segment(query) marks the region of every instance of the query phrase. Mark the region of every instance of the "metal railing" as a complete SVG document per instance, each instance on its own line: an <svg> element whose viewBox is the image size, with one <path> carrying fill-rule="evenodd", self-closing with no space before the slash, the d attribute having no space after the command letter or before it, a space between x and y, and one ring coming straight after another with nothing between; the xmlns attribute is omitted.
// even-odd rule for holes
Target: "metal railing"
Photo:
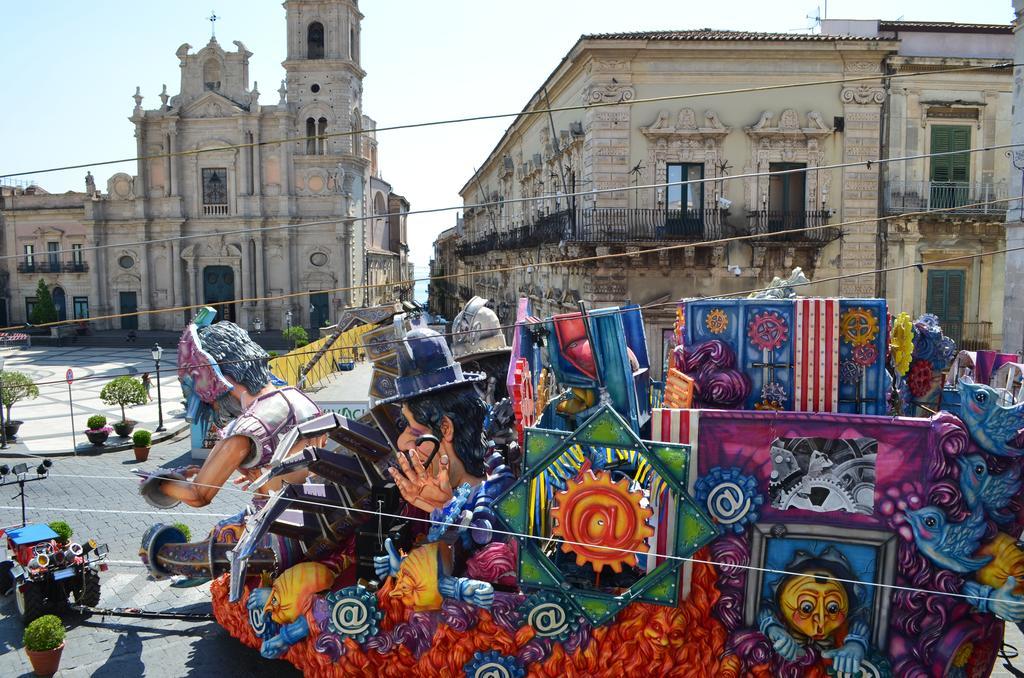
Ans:
<svg viewBox="0 0 1024 678"><path fill-rule="evenodd" d="M889 180L884 185L884 207L887 214L895 214L940 209L947 214L962 214L989 215L1003 220L1007 211L1007 202L997 202L993 204L978 205L978 203L992 202L1009 197L1008 187L1005 182L994 183L988 182L949 182Z"/></svg>
<svg viewBox="0 0 1024 678"><path fill-rule="evenodd" d="M958 349L965 350L986 350L991 348L991 338L992 322L961 322L940 320L940 324L944 334L955 341Z"/></svg>
<svg viewBox="0 0 1024 678"><path fill-rule="evenodd" d="M829 223L833 215L832 210L802 211L759 210L748 213L750 232L755 235L766 235L783 231L798 229L815 228L811 230L772 237L773 241L828 243L840 237L841 233L838 227L821 228Z"/></svg>
<svg viewBox="0 0 1024 678"><path fill-rule="evenodd" d="M62 272L69 273L84 273L89 271L88 263L84 262L53 262L49 261L27 262L22 261L17 264L17 273L58 273Z"/></svg>
<svg viewBox="0 0 1024 678"><path fill-rule="evenodd" d="M681 210L616 208L590 208L574 210L568 209L541 216L529 224L489 233L476 239L464 242L457 247L458 256L472 256L505 249L519 249L563 242L605 243L681 241L700 241L717 239L722 236L723 211L718 209Z"/></svg>

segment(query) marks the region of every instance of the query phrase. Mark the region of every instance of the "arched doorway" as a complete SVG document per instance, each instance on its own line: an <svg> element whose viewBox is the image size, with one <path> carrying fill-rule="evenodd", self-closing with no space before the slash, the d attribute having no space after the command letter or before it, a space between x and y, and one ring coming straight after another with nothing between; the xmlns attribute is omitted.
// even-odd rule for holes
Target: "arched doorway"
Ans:
<svg viewBox="0 0 1024 678"><path fill-rule="evenodd" d="M217 320L225 320L236 321L235 294L234 272L231 266L208 266L203 269L203 281L204 303L214 307L217 311Z"/></svg>
<svg viewBox="0 0 1024 678"><path fill-rule="evenodd" d="M53 303L57 313L57 317L59 321L63 321L67 320L67 311L66 294L62 287L58 286L55 286L51 294Z"/></svg>

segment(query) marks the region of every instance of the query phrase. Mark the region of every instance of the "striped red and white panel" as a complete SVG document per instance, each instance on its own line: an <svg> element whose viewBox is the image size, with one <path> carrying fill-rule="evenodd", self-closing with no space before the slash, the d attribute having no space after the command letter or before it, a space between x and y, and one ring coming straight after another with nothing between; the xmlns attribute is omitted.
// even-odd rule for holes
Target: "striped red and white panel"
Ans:
<svg viewBox="0 0 1024 678"><path fill-rule="evenodd" d="M689 444L696 450L698 439L698 424L699 410L691 409L686 410L663 408L653 408L652 413L652 427L651 436L653 441L674 443Z"/></svg>
<svg viewBox="0 0 1024 678"><path fill-rule="evenodd" d="M839 299L808 298L795 300L794 356L795 360L794 381L794 400L793 411L836 412L838 408L839 364Z"/></svg>

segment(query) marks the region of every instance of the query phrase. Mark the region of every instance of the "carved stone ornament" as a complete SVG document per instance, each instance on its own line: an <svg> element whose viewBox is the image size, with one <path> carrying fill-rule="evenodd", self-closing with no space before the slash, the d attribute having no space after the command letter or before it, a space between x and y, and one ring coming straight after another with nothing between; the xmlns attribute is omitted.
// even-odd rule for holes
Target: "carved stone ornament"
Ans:
<svg viewBox="0 0 1024 678"><path fill-rule="evenodd" d="M757 138L761 138L763 147L765 141L770 138L804 138L811 140L832 134L834 130L826 124L819 111L809 111L806 115L806 126L801 126L800 115L793 109L786 109L779 115L778 124L773 124L774 115L773 111L764 111L756 123L746 128L747 135Z"/></svg>
<svg viewBox="0 0 1024 678"><path fill-rule="evenodd" d="M622 103L627 102L633 99L635 95L635 90L631 85L611 84L597 84L589 86L585 91L585 101L592 104L597 103Z"/></svg>
<svg viewBox="0 0 1024 678"><path fill-rule="evenodd" d="M883 88L879 87L871 87L864 85L853 87L844 87L841 92L841 100L845 103L854 103L863 105L870 104L880 104L884 102L885 96L885 92Z"/></svg>
<svg viewBox="0 0 1024 678"><path fill-rule="evenodd" d="M683 107L674 117L669 110L661 110L654 121L648 127L641 127L639 131L649 137L661 140L673 137L719 137L727 135L732 129L723 125L716 112L712 110L704 111L704 126L698 127L697 122L697 115L693 109Z"/></svg>

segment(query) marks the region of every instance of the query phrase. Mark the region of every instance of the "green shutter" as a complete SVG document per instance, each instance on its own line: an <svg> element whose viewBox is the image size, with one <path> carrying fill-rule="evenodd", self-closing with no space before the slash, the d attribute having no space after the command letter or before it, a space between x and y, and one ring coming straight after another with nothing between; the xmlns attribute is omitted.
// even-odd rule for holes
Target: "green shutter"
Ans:
<svg viewBox="0 0 1024 678"><path fill-rule="evenodd" d="M935 315L941 319L945 313L945 271L928 270L928 274L926 304L926 313Z"/></svg>
<svg viewBox="0 0 1024 678"><path fill-rule="evenodd" d="M959 323L963 321L964 315L964 288L965 272L961 270L930 270L928 273L926 299L926 312L937 316L941 323Z"/></svg>
<svg viewBox="0 0 1024 678"><path fill-rule="evenodd" d="M964 272L959 270L946 271L946 314L945 318L947 322L962 322L964 317Z"/></svg>
<svg viewBox="0 0 1024 678"><path fill-rule="evenodd" d="M967 182L969 178L970 160L970 153L932 157L930 165L930 179L934 182ZM966 150L970 148L970 126L932 125L931 130L931 153L946 153L954 151Z"/></svg>

